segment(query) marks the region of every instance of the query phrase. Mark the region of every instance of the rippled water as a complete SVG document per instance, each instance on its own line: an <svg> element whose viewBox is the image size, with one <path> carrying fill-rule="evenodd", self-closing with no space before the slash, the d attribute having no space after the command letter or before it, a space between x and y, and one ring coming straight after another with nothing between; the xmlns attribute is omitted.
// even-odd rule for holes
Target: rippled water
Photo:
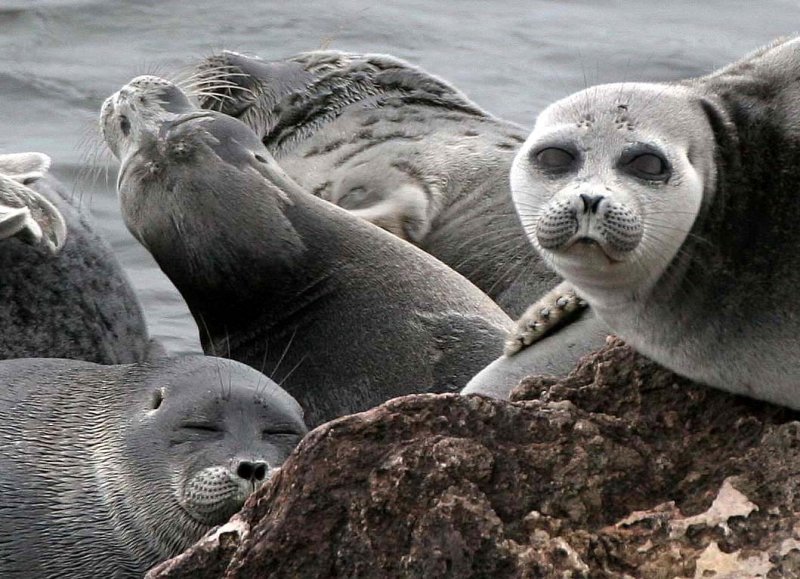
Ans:
<svg viewBox="0 0 800 579"><path fill-rule="evenodd" d="M545 104L591 84L624 80L672 80L706 73L781 35L794 34L800 22L800 3L793 1L605 1L562 1L418 0L389 3L325 0L308 2L203 0L192 1L0 0L0 152L39 150L52 156L56 173L80 195L119 254L143 301L152 333L175 352L199 350L197 330L179 296L146 253L127 232L120 217L114 190L115 164L94 157L103 150L95 130L95 118L102 100L133 76L147 72L170 74L212 51L228 48L273 59L320 47L395 54L450 80L489 111L529 127ZM86 165L108 167L109 180L87 178Z"/></svg>

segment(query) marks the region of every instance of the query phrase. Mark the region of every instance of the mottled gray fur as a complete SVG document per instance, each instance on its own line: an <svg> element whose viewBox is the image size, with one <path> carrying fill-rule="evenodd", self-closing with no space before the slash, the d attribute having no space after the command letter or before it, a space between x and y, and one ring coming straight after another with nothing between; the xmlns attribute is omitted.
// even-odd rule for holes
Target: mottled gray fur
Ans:
<svg viewBox="0 0 800 579"><path fill-rule="evenodd" d="M514 317L559 281L528 244L511 202L508 180L510 165L527 132L522 128L486 113L452 85L404 61L388 55L316 51L273 62L226 52L209 58L197 67L205 79L198 88L224 98L201 97L201 104L236 116L252 127L288 174L307 190L410 241L465 276Z"/></svg>
<svg viewBox="0 0 800 579"><path fill-rule="evenodd" d="M107 364L121 364L144 360L148 356L151 347L141 307L126 276L107 242L96 233L88 217L73 204L62 186L51 175L44 175L27 185L33 191L42 196L58 209L67 225L66 241L56 254L43 244L34 245L16 237L0 240L0 359L24 357L52 357L78 359ZM154 347L153 352L161 352L160 348Z"/></svg>

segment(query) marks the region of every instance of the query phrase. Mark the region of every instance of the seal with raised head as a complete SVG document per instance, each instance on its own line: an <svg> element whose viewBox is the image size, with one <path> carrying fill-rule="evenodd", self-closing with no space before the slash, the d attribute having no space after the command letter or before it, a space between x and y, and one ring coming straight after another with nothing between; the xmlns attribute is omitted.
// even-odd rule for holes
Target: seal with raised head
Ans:
<svg viewBox="0 0 800 579"><path fill-rule="evenodd" d="M413 243L465 276L515 318L526 306L559 282L530 246L511 202L508 175L514 155L528 133L523 128L487 113L449 83L405 61L391 56L322 50L300 54L287 59L267 61L227 51L198 63L194 77L202 105L240 118L256 132L284 170L305 189Z"/></svg>
<svg viewBox="0 0 800 579"><path fill-rule="evenodd" d="M196 109L176 85L156 77L138 77L106 100L100 116L106 142L121 162L118 185L123 217L130 231L151 253L182 294L198 324L205 352L225 354L259 369L266 368L304 407L309 425L369 408L396 396L416 392L458 391L471 377L499 354L510 320L494 302L464 278L419 249L336 206L305 192L282 171L255 133L240 121L218 112Z"/></svg>
<svg viewBox="0 0 800 579"><path fill-rule="evenodd" d="M0 362L0 534L0 577L14 577L142 577L149 567L186 549L212 527L223 523L241 507L246 497L269 478L306 432L300 407L293 398L265 376L235 361L199 356L161 359L154 363L108 366L70 360L26 359Z"/></svg>
<svg viewBox="0 0 800 579"><path fill-rule="evenodd" d="M0 154L0 310L0 359L27 357L48 357L77 359L107 364L132 363L161 352L160 348L150 342L141 306L127 278L108 243L96 233L88 218L71 200L64 188L48 173L50 158L40 153Z"/></svg>
<svg viewBox="0 0 800 579"><path fill-rule="evenodd" d="M627 83L592 87L552 104L539 115L534 130L516 158L511 175L514 200L531 240L541 254L610 327L637 350L680 374L724 390L800 409L800 295L794 282L800 271L800 254L796 251L800 225L795 202L800 176L800 39L780 41L708 76L669 84Z"/></svg>

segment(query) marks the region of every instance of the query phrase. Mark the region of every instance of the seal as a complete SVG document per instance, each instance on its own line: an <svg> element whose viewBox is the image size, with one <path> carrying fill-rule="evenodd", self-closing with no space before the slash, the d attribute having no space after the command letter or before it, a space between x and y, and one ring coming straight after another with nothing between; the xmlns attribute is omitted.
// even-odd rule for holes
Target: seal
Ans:
<svg viewBox="0 0 800 579"><path fill-rule="evenodd" d="M160 347L150 341L141 307L128 279L108 243L96 233L87 215L71 201L67 191L48 173L50 158L40 153L0 154L0 301L0 359L31 357L51 357L77 359L107 364L132 363L160 353Z"/></svg>
<svg viewBox="0 0 800 579"><path fill-rule="evenodd" d="M800 226L793 198L800 183L800 39L780 40L708 76L669 84L631 83L595 86L550 105L539 115L534 129L515 159L511 174L513 198L531 241L547 262L586 300L597 315L637 350L683 376L730 392L800 409L800 320L800 296L794 282L800 270L800 258L795 250Z"/></svg>
<svg viewBox="0 0 800 579"><path fill-rule="evenodd" d="M270 379L246 366L233 361L201 356L161 359L154 363L108 366L78 361L47 359L25 359L0 362L0 519L0 574L4 577L142 577L148 568L185 550L213 526L221 524L240 508L248 494L268 480L306 432L299 405Z"/></svg>
<svg viewBox="0 0 800 579"><path fill-rule="evenodd" d="M466 277L496 301L511 317L518 317L532 300L550 290L559 281L529 245L511 201L508 176L514 156L529 131L487 113L451 84L407 62L391 56L321 50L271 62L227 51L207 58L196 66L193 77L201 105L239 118L256 132L287 174L307 190L415 244Z"/></svg>
<svg viewBox="0 0 800 579"><path fill-rule="evenodd" d="M460 275L416 247L304 191L283 172L258 138L244 123L221 113L194 108L185 94L171 82L155 77L138 77L104 102L100 117L106 143L121 162L118 185L123 217L132 234L147 248L184 297L197 322L206 353L222 353L259 369L270 369L274 378L302 404L309 426L374 406L388 399L413 392L459 391L474 374L500 353L504 336L512 322L494 302Z"/></svg>

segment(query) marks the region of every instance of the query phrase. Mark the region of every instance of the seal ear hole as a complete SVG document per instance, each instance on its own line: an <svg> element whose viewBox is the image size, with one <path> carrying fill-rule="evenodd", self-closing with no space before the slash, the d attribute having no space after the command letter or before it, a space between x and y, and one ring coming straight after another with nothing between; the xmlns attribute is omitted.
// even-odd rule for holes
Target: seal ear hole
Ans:
<svg viewBox="0 0 800 579"><path fill-rule="evenodd" d="M259 154L255 154L254 156L256 160L263 163L267 163L267 161L264 157Z"/></svg>
<svg viewBox="0 0 800 579"><path fill-rule="evenodd" d="M161 405L163 401L164 396L162 390L155 390L152 395L151 400L151 408L154 410L158 409Z"/></svg>

